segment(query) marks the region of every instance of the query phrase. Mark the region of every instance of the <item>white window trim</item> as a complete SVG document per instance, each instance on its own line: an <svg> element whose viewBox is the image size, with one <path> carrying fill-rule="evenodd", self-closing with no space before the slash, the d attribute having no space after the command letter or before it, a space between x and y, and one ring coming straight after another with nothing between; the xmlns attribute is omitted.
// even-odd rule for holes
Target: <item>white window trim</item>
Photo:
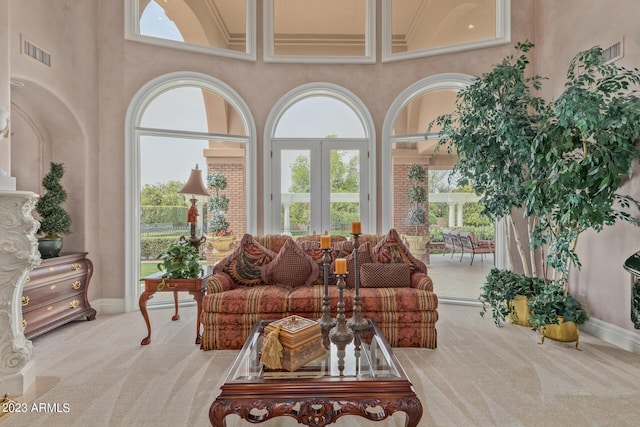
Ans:
<svg viewBox="0 0 640 427"><path fill-rule="evenodd" d="M376 150L375 129L373 119L365 105L355 94L340 86L334 84L321 82L306 84L293 89L283 96L272 108L265 124L263 140L263 182L264 230L265 234L276 232L273 228L271 189L272 191L271 161L272 143L273 139L284 140L274 136L275 130L283 114L295 103L305 98L315 96L326 96L335 98L350 106L360 119L365 133L365 137L368 141L368 150L369 154L368 165L367 190L369 194L367 220L363 225L363 233L373 233L376 228ZM356 140L359 138L349 138L349 140ZM367 228L364 224L368 224Z"/></svg>
<svg viewBox="0 0 640 427"><path fill-rule="evenodd" d="M392 54L392 0L382 0L382 62L390 62L451 53L477 49L507 44L511 42L511 0L496 0L496 35L495 39L474 42L464 43L456 45Z"/></svg>
<svg viewBox="0 0 640 427"><path fill-rule="evenodd" d="M137 0L124 0L125 4L125 39L137 42L176 49L219 56L255 62L257 57L256 52L256 48L257 44L256 39L256 0L246 0L246 52L241 52L219 48L202 46L183 42L141 35L138 18L139 14L139 4Z"/></svg>
<svg viewBox="0 0 640 427"><path fill-rule="evenodd" d="M382 230L389 230L392 226L392 144L394 137L392 134L393 126L402 110L415 99L430 91L445 89L460 91L465 88L475 81L476 77L470 75L458 73L445 73L428 77L413 84L398 95L391 105L385 117L382 132L382 182Z"/></svg>
<svg viewBox="0 0 640 427"><path fill-rule="evenodd" d="M177 72L160 76L148 82L136 92L129 105L126 116L125 127L125 250L125 311L129 312L138 309L138 290L140 247L136 241L140 234L140 225L138 220L140 213L139 189L140 185L140 165L139 134L144 133L139 126L143 114L147 105L159 95L169 89L186 85L202 87L219 95L232 105L240 115L248 135L245 139L248 145L246 149L246 191L247 233L256 233L257 229L256 205L257 197L257 177L255 172L257 164L257 143L255 123L247 105L235 90L221 81L204 74L193 72Z"/></svg>
<svg viewBox="0 0 640 427"><path fill-rule="evenodd" d="M365 33L365 56L319 56L311 55L307 56L301 55L276 55L274 44L274 0L265 0L263 3L263 54L265 62L282 63L328 63L335 64L376 63L376 0L366 0Z"/></svg>

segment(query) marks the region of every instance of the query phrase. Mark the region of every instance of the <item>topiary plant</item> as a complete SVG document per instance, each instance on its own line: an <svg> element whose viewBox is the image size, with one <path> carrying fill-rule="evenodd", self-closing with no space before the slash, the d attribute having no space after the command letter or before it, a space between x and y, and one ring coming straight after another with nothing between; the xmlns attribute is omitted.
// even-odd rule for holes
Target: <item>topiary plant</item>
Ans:
<svg viewBox="0 0 640 427"><path fill-rule="evenodd" d="M37 233L46 238L58 238L62 235L70 233L71 217L61 205L67 200L67 193L60 181L64 173L64 164L51 162L50 165L50 172L42 179L42 185L46 191L44 195L37 201L35 209L40 217L40 227Z"/></svg>
<svg viewBox="0 0 640 427"><path fill-rule="evenodd" d="M212 214L210 222L210 231L214 237L225 236L232 234L229 228L230 225L226 217L226 214L228 210L229 200L225 195L221 195L219 192L227 187L227 178L221 173L211 173L207 178L209 187L213 188L215 193L210 196L209 203L209 209L211 210Z"/></svg>
<svg viewBox="0 0 640 427"><path fill-rule="evenodd" d="M407 175L407 180L413 183L409 190L407 198L411 206L408 211L405 223L408 225L413 225L415 228L415 235L419 234L418 230L420 226L424 226L428 223L427 212L425 206L427 199L427 193L423 184L427 181L427 175L424 167L418 164L412 164L409 168Z"/></svg>

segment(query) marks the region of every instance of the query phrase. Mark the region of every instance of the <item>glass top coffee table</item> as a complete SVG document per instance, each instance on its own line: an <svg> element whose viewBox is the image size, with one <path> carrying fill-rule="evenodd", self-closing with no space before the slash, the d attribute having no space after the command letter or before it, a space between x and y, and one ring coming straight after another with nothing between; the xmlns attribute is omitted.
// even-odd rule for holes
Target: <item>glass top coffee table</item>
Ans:
<svg viewBox="0 0 640 427"><path fill-rule="evenodd" d="M301 424L309 426L323 426L333 423L340 417L347 415L357 415L373 421L383 420L399 410L407 413L406 426L417 426L423 412L422 405L405 373L375 322L370 320L368 329L354 333L354 338L349 344L337 344L330 341L327 334L323 334L322 340L326 353L295 371L265 369L260 360L265 327L271 321L259 321L231 367L220 394L210 407L209 418L213 426L225 426L225 416L235 414L253 423L259 423L278 416L291 416Z"/></svg>

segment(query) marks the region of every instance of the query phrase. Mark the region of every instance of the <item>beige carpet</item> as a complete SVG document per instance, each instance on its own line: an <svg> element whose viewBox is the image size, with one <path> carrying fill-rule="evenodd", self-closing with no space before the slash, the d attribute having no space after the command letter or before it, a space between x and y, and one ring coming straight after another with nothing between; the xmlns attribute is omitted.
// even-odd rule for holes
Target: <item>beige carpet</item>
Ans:
<svg viewBox="0 0 640 427"><path fill-rule="evenodd" d="M540 346L536 335L527 328L511 325L497 330L490 319L480 318L478 308L449 305L440 305L439 346L437 350L402 348L395 351L423 403L424 411L420 426L636 426L640 424L640 355L629 353L584 334L580 337L582 351L573 350L573 345L548 341ZM208 426L208 407L215 398L236 351L201 352L194 343L195 307L181 308L182 320L172 323L170 310L150 310L153 332L151 345L143 348L138 343L147 334L142 317L137 313L99 317L93 322L77 321L34 340L35 352L34 359L38 376L35 403L68 404L68 413L38 413L12 414L0 418L0 426L92 426ZM404 413L399 413L377 424L352 416L340 418L335 426L404 426ZM298 424L292 418L279 418L260 424L266 426L293 426ZM235 416L229 416L226 423L231 426L249 426Z"/></svg>

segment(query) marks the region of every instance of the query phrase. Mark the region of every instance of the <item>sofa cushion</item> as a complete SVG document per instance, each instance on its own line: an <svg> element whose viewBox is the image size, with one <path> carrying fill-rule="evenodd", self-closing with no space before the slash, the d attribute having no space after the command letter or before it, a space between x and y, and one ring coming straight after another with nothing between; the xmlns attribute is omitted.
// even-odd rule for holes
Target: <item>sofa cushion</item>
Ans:
<svg viewBox="0 0 640 427"><path fill-rule="evenodd" d="M292 287L303 285L308 286L315 282L318 277L318 266L293 239L289 239L284 244L275 258L270 263L263 267L261 272L263 280L269 284L280 284Z"/></svg>
<svg viewBox="0 0 640 427"><path fill-rule="evenodd" d="M284 244L289 240L293 240L291 236L280 234L268 234L264 235L260 235L254 236L255 241L264 247L275 253L279 252Z"/></svg>
<svg viewBox="0 0 640 427"><path fill-rule="evenodd" d="M382 264L380 263L367 263L360 266L360 286L374 288L393 288L410 287L410 270L409 266L403 263Z"/></svg>
<svg viewBox="0 0 640 427"><path fill-rule="evenodd" d="M229 314L238 319L238 323L243 318L250 313L269 314L273 314L275 318L279 317L286 312L289 289L281 286L277 286L263 285L264 286L245 287L241 287L220 293L208 294L203 298L203 312L208 313L212 312Z"/></svg>
<svg viewBox="0 0 640 427"><path fill-rule="evenodd" d="M275 253L267 249L254 240L253 236L249 234L245 234L241 240L230 254L217 264L213 271L214 273L221 271L226 273L239 284L247 286L255 286L265 283L260 273L263 267L273 260L276 255Z"/></svg>
<svg viewBox="0 0 640 427"><path fill-rule="evenodd" d="M372 251L375 262L382 263L403 263L409 266L412 272L419 271L426 273L426 266L412 255L409 250L403 242L395 229L390 229L389 233L379 241Z"/></svg>
<svg viewBox="0 0 640 427"><path fill-rule="evenodd" d="M397 318L399 312L415 312L436 310L438 305L437 295L432 292L406 287L408 288L361 288L360 292L362 311L363 316L368 317L367 313L380 312L387 313L388 316Z"/></svg>
<svg viewBox="0 0 640 427"><path fill-rule="evenodd" d="M322 308L324 292L324 287L319 285L305 287L298 287L291 290L287 297L288 301L287 310L288 314L297 314L307 318L320 317L322 314ZM339 289L335 286L330 286L328 289L330 300L331 313L335 316L337 308L337 304L339 297ZM345 305L345 309L347 313L351 312L353 305L353 295L352 291L348 289L343 289L343 301Z"/></svg>

